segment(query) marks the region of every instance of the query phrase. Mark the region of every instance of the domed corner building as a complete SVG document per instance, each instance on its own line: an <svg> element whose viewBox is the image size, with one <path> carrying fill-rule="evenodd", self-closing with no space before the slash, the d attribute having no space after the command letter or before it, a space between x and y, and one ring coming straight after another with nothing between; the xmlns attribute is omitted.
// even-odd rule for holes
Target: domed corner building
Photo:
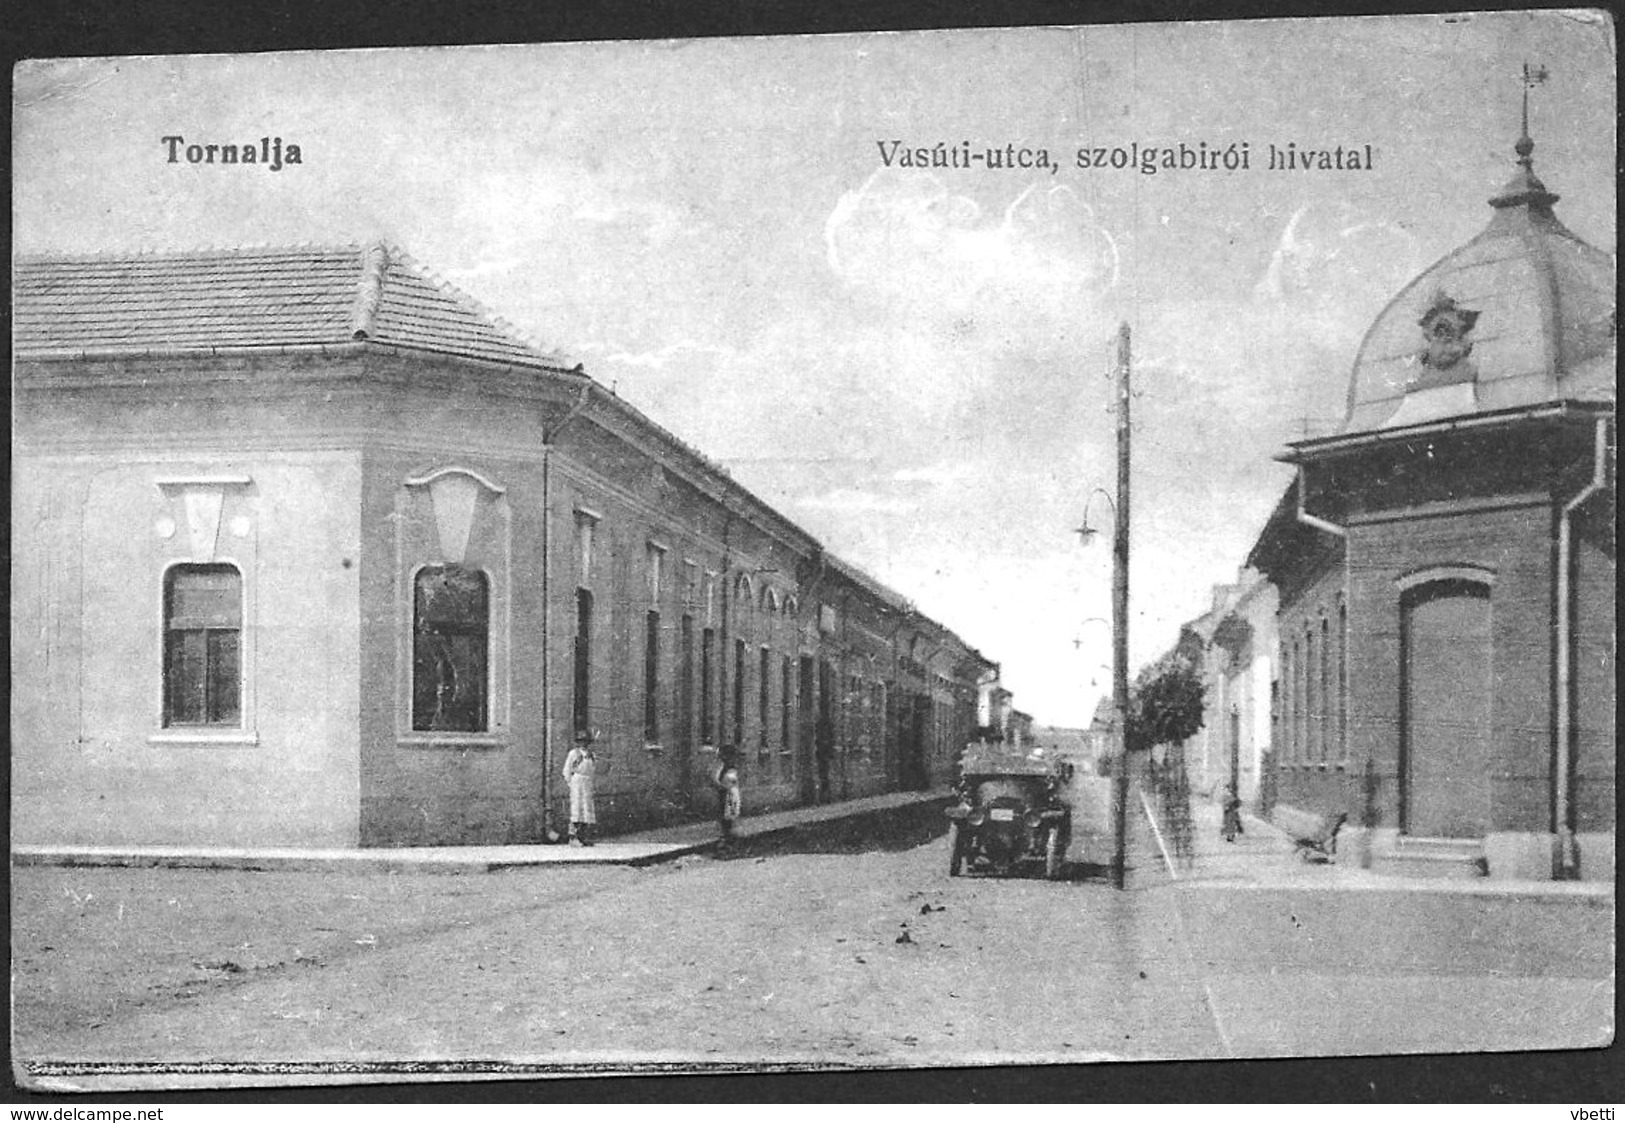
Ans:
<svg viewBox="0 0 1625 1123"><path fill-rule="evenodd" d="M1288 830L1311 829L1327 816L1348 815L1343 848L1368 843L1379 868L1523 878L1613 879L1615 815L1615 264L1564 227L1552 209L1558 198L1535 176L1527 133L1517 141L1518 171L1490 201L1494 214L1482 233L1426 270L1399 293L1369 328L1353 365L1345 424L1336 435L1295 442L1280 458L1299 471L1248 557L1280 589L1279 642L1272 722L1274 815Z"/></svg>

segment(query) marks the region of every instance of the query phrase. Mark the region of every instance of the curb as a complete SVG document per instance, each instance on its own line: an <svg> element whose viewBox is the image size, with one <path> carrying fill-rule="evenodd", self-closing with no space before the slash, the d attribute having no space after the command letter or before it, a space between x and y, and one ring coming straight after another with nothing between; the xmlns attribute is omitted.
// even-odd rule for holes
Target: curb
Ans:
<svg viewBox="0 0 1625 1123"><path fill-rule="evenodd" d="M1209 890L1228 889L1279 890L1310 889L1323 891L1431 893L1524 901L1537 904L1563 904L1597 908L1613 908L1616 896L1614 884L1598 881L1547 881L1445 876L1420 877L1378 872L1368 868L1333 862L1320 868L1322 872L1295 874L1261 868L1254 877L1215 874L1180 880L1184 886ZM1272 822L1250 813L1243 813L1246 829L1290 841L1290 835ZM1290 853L1282 852L1283 861L1290 859Z"/></svg>
<svg viewBox="0 0 1625 1123"><path fill-rule="evenodd" d="M447 875L473 874L561 867L648 866L716 849L722 840L713 833L698 839L664 841L643 831L600 841L593 850L556 845L377 848L283 848L205 847L13 845L10 859L13 867L48 866L67 868L161 868L279 872L405 873ZM761 814L762 823L752 829L749 818L741 821L736 838L741 842L791 833L806 827L909 810L938 798L938 793L926 792L913 799L894 794L878 807L856 799L853 806L831 804Z"/></svg>

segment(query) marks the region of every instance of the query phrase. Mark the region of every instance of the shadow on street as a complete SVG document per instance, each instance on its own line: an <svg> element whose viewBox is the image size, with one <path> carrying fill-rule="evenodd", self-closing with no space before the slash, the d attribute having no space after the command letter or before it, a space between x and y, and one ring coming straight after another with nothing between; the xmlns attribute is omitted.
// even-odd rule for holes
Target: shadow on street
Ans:
<svg viewBox="0 0 1625 1123"><path fill-rule="evenodd" d="M719 861L734 861L792 854L845 854L907 851L947 835L950 823L944 812L949 800L943 799L910 806L825 822L808 823L771 834L741 838L711 853Z"/></svg>
<svg viewBox="0 0 1625 1123"><path fill-rule="evenodd" d="M796 855L846 855L864 853L904 852L936 841L948 835L952 823L944 813L950 801L945 799L912 806L821 823L803 824L789 830L739 839L710 853L716 861L730 862ZM1110 884L1111 866L1080 862L1067 862L1059 881ZM1033 862L1011 874L980 873L968 868L963 876L968 880L1043 880L1042 862Z"/></svg>

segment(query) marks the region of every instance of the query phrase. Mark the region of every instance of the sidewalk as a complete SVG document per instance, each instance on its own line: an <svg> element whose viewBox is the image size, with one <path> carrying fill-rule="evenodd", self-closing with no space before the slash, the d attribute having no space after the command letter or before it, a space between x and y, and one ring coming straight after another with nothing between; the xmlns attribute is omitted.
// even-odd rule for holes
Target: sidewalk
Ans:
<svg viewBox="0 0 1625 1123"><path fill-rule="evenodd" d="M1221 838L1222 813L1216 802L1192 798L1194 860L1181 864L1176 857L1171 872L1160 848L1154 855L1158 867L1184 886L1194 889L1258 889L1315 888L1360 891L1413 891L1517 898L1536 900L1585 902L1600 907L1613 907L1615 886L1607 882L1533 881L1488 878L1420 877L1361 868L1353 851L1341 851L1328 863L1303 862L1287 834L1267 821L1244 814L1244 831L1232 844ZM1145 809L1136 792L1136 810L1144 817ZM1172 853L1172 840L1164 838L1163 843Z"/></svg>
<svg viewBox="0 0 1625 1123"><path fill-rule="evenodd" d="M565 845L459 846L386 848L306 848L272 847L14 845L11 854L12 865L160 867L279 871L342 871L358 873L477 873L555 865L644 865L711 849L718 843L716 823L703 821L609 837L588 848ZM808 824L864 815L949 797L945 789L896 793L743 817L735 830L740 839L770 835Z"/></svg>

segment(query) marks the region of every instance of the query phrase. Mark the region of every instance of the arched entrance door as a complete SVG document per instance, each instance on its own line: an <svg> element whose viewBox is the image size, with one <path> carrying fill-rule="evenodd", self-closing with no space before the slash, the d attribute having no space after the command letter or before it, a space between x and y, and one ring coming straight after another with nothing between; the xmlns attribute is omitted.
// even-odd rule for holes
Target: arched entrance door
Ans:
<svg viewBox="0 0 1625 1123"><path fill-rule="evenodd" d="M1428 837L1482 837L1489 827L1492 656L1489 588L1478 582L1452 579L1430 582L1407 591L1401 599L1402 747L1405 764L1404 829L1410 835Z"/></svg>

